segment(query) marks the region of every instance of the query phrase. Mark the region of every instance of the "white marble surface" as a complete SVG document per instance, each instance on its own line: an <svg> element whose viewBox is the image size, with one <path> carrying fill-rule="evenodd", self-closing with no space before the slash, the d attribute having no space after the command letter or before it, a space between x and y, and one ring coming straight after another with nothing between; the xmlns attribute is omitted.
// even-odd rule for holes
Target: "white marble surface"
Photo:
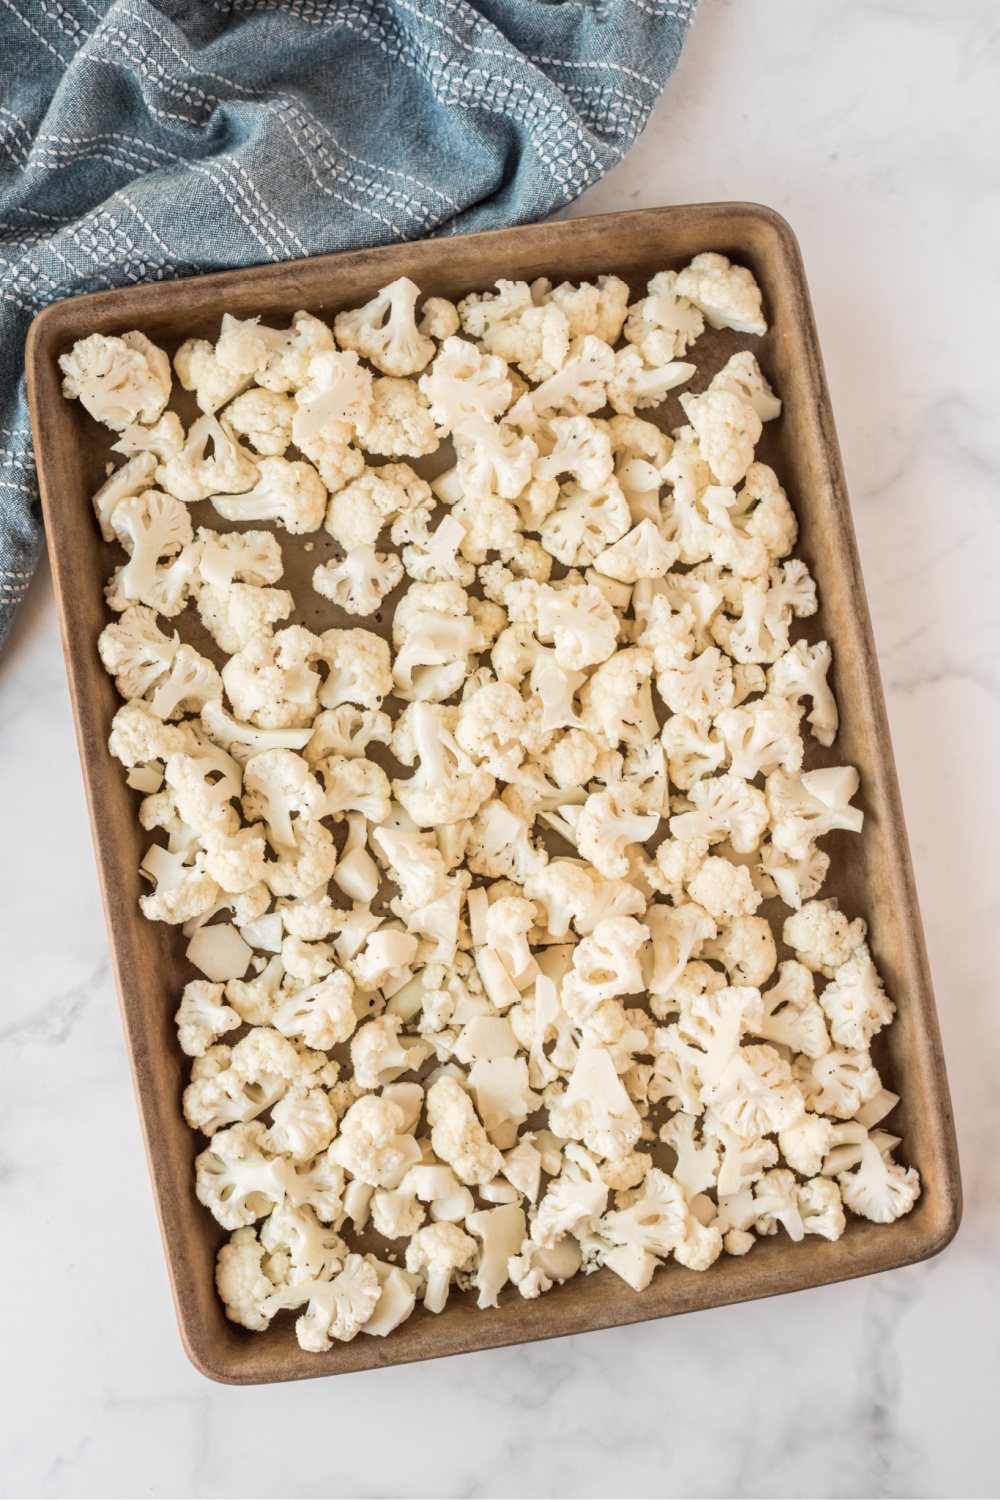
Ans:
<svg viewBox="0 0 1000 1500"><path fill-rule="evenodd" d="M9 1496L996 1496L1000 1482L1000 1224L996 1079L1000 1063L995 951L1000 892L996 747L1000 733L997 537L1000 529L997 330L999 30L992 0L839 0L703 0L686 55L652 124L626 163L580 202L579 212L708 199L755 199L783 211L799 234L809 272L859 531L938 995L963 1153L967 1205L960 1237L942 1258L906 1271L776 1301L413 1368L283 1388L234 1390L210 1386L186 1362L175 1330L112 984L49 579L40 569L0 664L0 763L5 821L0 887L6 955L0 1035L0 1286L0 1493Z"/></svg>

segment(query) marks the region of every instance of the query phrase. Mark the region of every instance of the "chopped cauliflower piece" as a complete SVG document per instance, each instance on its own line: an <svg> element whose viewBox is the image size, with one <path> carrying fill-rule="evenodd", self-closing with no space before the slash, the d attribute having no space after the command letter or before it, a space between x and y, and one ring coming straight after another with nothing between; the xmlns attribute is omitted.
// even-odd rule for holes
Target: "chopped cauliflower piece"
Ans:
<svg viewBox="0 0 1000 1500"><path fill-rule="evenodd" d="M767 332L767 325L763 317L761 292L751 272L745 267L733 264L723 255L713 252L705 252L697 255L678 275L674 284L675 292L695 305L713 328L732 328L739 332L761 336Z"/></svg>
<svg viewBox="0 0 1000 1500"><path fill-rule="evenodd" d="M70 352L59 357L59 366L63 373L62 393L69 399L78 399L92 417L119 433L134 423L154 424L161 415L169 399L171 387L170 365L167 355L136 330L119 337L94 333L76 342Z"/></svg>

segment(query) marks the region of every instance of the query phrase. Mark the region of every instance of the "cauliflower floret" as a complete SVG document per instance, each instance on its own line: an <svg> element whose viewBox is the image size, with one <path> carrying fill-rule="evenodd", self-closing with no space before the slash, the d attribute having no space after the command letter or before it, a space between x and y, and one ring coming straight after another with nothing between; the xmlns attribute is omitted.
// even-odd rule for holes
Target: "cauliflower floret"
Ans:
<svg viewBox="0 0 1000 1500"><path fill-rule="evenodd" d="M427 401L439 435L446 436L469 416L477 415L488 420L499 417L510 404L512 392L505 361L493 355L485 355L473 344L460 338L449 337L441 346L428 373L420 376L419 387Z"/></svg>
<svg viewBox="0 0 1000 1500"><path fill-rule="evenodd" d="M402 277L383 288L362 308L338 313L333 324L336 337L343 348L356 351L389 376L407 376L423 369L436 352L433 342L418 331L415 318L415 306L420 293L419 288L406 277Z"/></svg>
<svg viewBox="0 0 1000 1500"><path fill-rule="evenodd" d="M165 780L173 795L177 812L182 821L204 838L211 831L232 836L239 828L239 821L230 800L239 790L239 770L232 761L227 768L230 772L211 782L208 778L219 774L221 761L224 765L228 758L217 751L213 755L204 757L180 753L168 757L165 769Z"/></svg>
<svg viewBox="0 0 1000 1500"><path fill-rule="evenodd" d="M129 561L115 576L115 595L124 602L139 601L158 608L154 592L160 560L173 556L192 541L193 533L187 507L169 494L150 490L121 499L112 513L111 524L115 535L129 554Z"/></svg>
<svg viewBox="0 0 1000 1500"><path fill-rule="evenodd" d="M754 408L730 391L706 391L700 396L685 394L680 398L682 407L697 436L701 453L708 464L717 483L722 486L734 485L744 478L753 460L754 450L762 432L762 423Z"/></svg>
<svg viewBox="0 0 1000 1500"><path fill-rule="evenodd" d="M759 1035L774 1043L791 1047L792 1051L814 1058L830 1050L830 1042L822 1009L816 999L812 974L805 966L793 961L785 961L780 967L778 982L762 996L763 1012Z"/></svg>
<svg viewBox="0 0 1000 1500"><path fill-rule="evenodd" d="M290 749L278 748L262 752L248 759L244 771L243 813L248 821L263 820L267 827L269 840L276 851L296 849L297 829L301 821L322 816L325 808L323 791L305 760ZM292 817L298 821L293 826Z"/></svg>
<svg viewBox="0 0 1000 1500"><path fill-rule="evenodd" d="M329 831L319 820L300 821L296 831L296 848L280 850L277 860L267 863L264 878L276 896L287 898L303 897L329 881L337 864L337 850Z"/></svg>
<svg viewBox="0 0 1000 1500"><path fill-rule="evenodd" d="M185 713L202 711L209 702L222 700L223 680L210 661L183 643L174 655L169 673L153 688L149 706L152 713L164 719L181 717Z"/></svg>
<svg viewBox="0 0 1000 1500"><path fill-rule="evenodd" d="M229 658L222 670L222 683L240 721L265 729L285 729L309 725L316 715L321 677L312 664L324 651L320 639L301 627L291 626L272 635L254 635L240 651Z"/></svg>
<svg viewBox="0 0 1000 1500"><path fill-rule="evenodd" d="M118 432L137 422L152 424L160 417L170 396L171 382L169 358L140 332L132 331L120 337L93 334L76 342L70 352L59 357L59 366L64 376L62 390L65 397L79 400L93 418Z"/></svg>
<svg viewBox="0 0 1000 1500"><path fill-rule="evenodd" d="M753 886L749 871L745 866L732 864L724 858L708 856L688 885L688 893L692 900L704 907L717 921L745 915L752 915L760 904L762 898Z"/></svg>
<svg viewBox="0 0 1000 1500"><path fill-rule="evenodd" d="M840 1172L839 1179L844 1204L854 1213L876 1223L890 1223L909 1212L920 1195L921 1187L919 1175L914 1167L904 1168L894 1161L888 1151L882 1154L874 1141L868 1140L862 1145L862 1159L855 1171Z"/></svg>
<svg viewBox="0 0 1000 1500"><path fill-rule="evenodd" d="M784 490L780 485L773 470L765 464L754 462L749 467L739 499L739 509L747 535L762 542L770 557L775 560L786 556L794 546L798 533L797 522Z"/></svg>
<svg viewBox="0 0 1000 1500"><path fill-rule="evenodd" d="M798 730L801 714L786 698L767 694L761 698L723 711L716 717L715 726L721 735L729 752L731 773L751 781L761 773L766 776L778 768L792 775L801 769L803 748Z"/></svg>
<svg viewBox="0 0 1000 1500"><path fill-rule="evenodd" d="M677 291L677 272L667 270L656 274L648 283L648 296L630 307L624 333L626 339L637 346L648 363L655 366L682 356L704 331L704 321L700 309Z"/></svg>
<svg viewBox="0 0 1000 1500"><path fill-rule="evenodd" d="M466 500L477 501L496 494L509 500L519 496L532 479L533 464L537 456L537 446L530 436L522 435L510 423L498 423L478 414L464 416L453 434L458 459L457 478ZM476 505L464 505L458 518L474 516ZM510 531L517 530L516 514L511 506Z"/></svg>
<svg viewBox="0 0 1000 1500"><path fill-rule="evenodd" d="M200 1202L211 1211L223 1228L235 1230L248 1225L270 1213L285 1197L288 1168L284 1160L267 1152L264 1126L256 1119L214 1134L208 1148L196 1158L196 1194Z"/></svg>
<svg viewBox="0 0 1000 1500"><path fill-rule="evenodd" d="M278 522L292 534L301 534L315 531L323 524L327 503L327 490L316 470L308 463L301 461L292 462L279 457L262 458L259 467L259 478L254 488L236 496L212 495L212 503L217 512L227 520L238 522L269 520Z"/></svg>
<svg viewBox="0 0 1000 1500"><path fill-rule="evenodd" d="M471 1098L456 1080L446 1074L439 1078L427 1092L426 1105L434 1152L440 1160L450 1165L461 1182L471 1186L490 1182L502 1170L503 1159L499 1150L491 1144L477 1116Z"/></svg>
<svg viewBox="0 0 1000 1500"><path fill-rule="evenodd" d="M661 738L667 756L670 779L675 786L689 792L697 782L717 771L726 757L726 746L708 721L698 722L676 711L667 720L663 727Z"/></svg>
<svg viewBox="0 0 1000 1500"><path fill-rule="evenodd" d="M107 542L114 540L115 534L112 524L113 513L120 501L129 496L146 492L152 485L157 465L157 458L150 452L139 452L120 468L113 471L92 497L92 504L103 539Z"/></svg>
<svg viewBox="0 0 1000 1500"><path fill-rule="evenodd" d="M117 690L124 699L141 698L167 675L180 643L177 633L168 638L158 628L155 611L145 606L129 606L118 619L105 627L98 640L98 650L105 669L114 677Z"/></svg>
<svg viewBox="0 0 1000 1500"><path fill-rule="evenodd" d="M618 482L612 477L594 489L584 489L574 482L564 485L559 492L557 505L540 525L541 545L559 561L570 567L589 567L603 551L623 537L629 529L632 520L629 508Z"/></svg>
<svg viewBox="0 0 1000 1500"><path fill-rule="evenodd" d="M348 1254L343 1269L331 1280L308 1280L280 1288L264 1304L265 1313L271 1314L283 1308L294 1308L308 1302L306 1313L296 1321L296 1335L301 1348L307 1352L320 1353L332 1348L332 1340L350 1342L370 1319L382 1294L377 1271L358 1254Z"/></svg>
<svg viewBox="0 0 1000 1500"><path fill-rule="evenodd" d="M678 904L683 903L685 889L698 872L708 853L709 843L707 838L696 838L685 839L670 837L662 841L657 848L654 858L654 866L647 871L647 878L654 888Z"/></svg>
<svg viewBox="0 0 1000 1500"><path fill-rule="evenodd" d="M710 382L709 390L730 390L754 408L763 423L772 420L780 415L782 405L769 386L752 352L744 350L733 355Z"/></svg>
<svg viewBox="0 0 1000 1500"><path fill-rule="evenodd" d="M282 1034L292 1038L301 1037L308 1047L327 1050L346 1042L354 1031L357 1019L352 1006L353 980L344 970L336 970L314 983L280 1000L269 1019Z"/></svg>
<svg viewBox="0 0 1000 1500"><path fill-rule="evenodd" d="M585 727L603 736L610 747L616 748L621 744L631 747L647 742L656 736L659 729L652 703L650 681L653 670L653 660L649 651L632 646L618 651L599 666L583 687L580 694L581 714Z"/></svg>
<svg viewBox="0 0 1000 1500"><path fill-rule="evenodd" d="M292 423L296 408L294 402L287 395L258 388L246 391L228 405L225 414L227 422L234 432L246 437L256 452L264 456L282 456L292 441Z"/></svg>
<svg viewBox="0 0 1000 1500"><path fill-rule="evenodd" d="M391 1099L369 1094L362 1097L350 1106L340 1123L340 1132L330 1149L331 1158L359 1181L375 1187L383 1186L410 1164L419 1159L419 1150L412 1135L403 1133L405 1114L403 1108Z"/></svg>
<svg viewBox="0 0 1000 1500"><path fill-rule="evenodd" d="M335 709L325 710L317 715L311 726L312 731L303 751L305 758L314 766L331 754L343 756L348 759L363 757L370 743L389 743L392 727L389 716L377 710L359 708L351 704L344 704Z"/></svg>
<svg viewBox="0 0 1000 1500"><path fill-rule="evenodd" d="M837 908L834 901L813 901L807 903L785 920L782 933L785 943L794 950L797 958L810 969L833 979L837 971L850 960L853 954L863 946L867 931L867 923L860 917L851 922Z"/></svg>
<svg viewBox="0 0 1000 1500"><path fill-rule="evenodd" d="M582 1146L571 1143L565 1147L562 1170L550 1184L538 1206L531 1232L533 1241L542 1249L550 1249L567 1234L582 1235L594 1229L607 1204L609 1187L602 1179L598 1165Z"/></svg>
<svg viewBox="0 0 1000 1500"><path fill-rule="evenodd" d="M390 788L388 779L383 769L365 758L333 756L319 762L319 769L323 777L326 792L325 815L337 818L340 813L360 813L371 823L379 823L390 815Z"/></svg>
<svg viewBox="0 0 1000 1500"><path fill-rule="evenodd" d="M615 782L603 792L590 794L580 812L577 824L577 844L581 857L588 859L603 876L610 879L625 877L629 869L629 848L652 837L660 821L658 813L644 814L635 811L641 800L641 789L627 782Z"/></svg>
<svg viewBox="0 0 1000 1500"><path fill-rule="evenodd" d="M392 464L376 468L366 468L361 476L333 495L325 527L346 551L362 546L373 546L384 527L391 526L393 539L398 545L410 531L422 535L435 500L429 486L406 464Z"/></svg>
<svg viewBox="0 0 1000 1500"><path fill-rule="evenodd" d="M466 753L495 776L510 782L526 754L539 753L550 736L539 731L540 715L536 700L525 701L513 685L491 681L463 701L455 733L456 742Z"/></svg>
<svg viewBox="0 0 1000 1500"><path fill-rule="evenodd" d="M128 768L156 761L165 761L169 755L183 750L186 743L184 732L179 726L167 724L143 700L125 703L114 716L108 750Z"/></svg>
<svg viewBox="0 0 1000 1500"><path fill-rule="evenodd" d="M553 417L544 427L553 445L534 463L534 477L537 482L551 480L563 475L570 475L584 488L595 488L606 482L612 475L614 468L610 434L587 416Z"/></svg>
<svg viewBox="0 0 1000 1500"><path fill-rule="evenodd" d="M408 700L438 702L449 697L462 685L469 673L470 655L486 648L487 639L473 612L470 599L460 584L448 582L414 583L398 603L393 620L393 644L397 653L393 668L392 678L397 696Z"/></svg>
<svg viewBox="0 0 1000 1500"><path fill-rule="evenodd" d="M403 1022L398 1015L384 1015L368 1022L357 1031L351 1040L351 1058L355 1080L361 1088L376 1089L392 1082L403 1073L417 1066L427 1056L427 1050L418 1044L408 1050L397 1038Z"/></svg>
<svg viewBox="0 0 1000 1500"><path fill-rule="evenodd" d="M848 1050L861 1051L867 1049L873 1036L892 1020L896 1009L885 993L882 981L872 960L866 942L855 948L850 957L835 970L833 981L826 986L820 998L821 1005L830 1021L830 1029L835 1044Z"/></svg>
<svg viewBox="0 0 1000 1500"><path fill-rule="evenodd" d="M861 831L865 816L863 810L849 805L858 790L860 777L854 767L825 767L793 777L778 770L766 778L765 790L771 815L772 844L780 853L794 861L806 860L814 840L834 829L845 829L856 833Z"/></svg>
<svg viewBox="0 0 1000 1500"><path fill-rule="evenodd" d="M254 1331L263 1331L269 1327L271 1319L260 1305L277 1290L276 1285L266 1273L262 1263L266 1252L258 1239L256 1231L251 1225L235 1229L229 1241L220 1248L216 1268L216 1288L230 1320Z"/></svg>
<svg viewBox="0 0 1000 1500"><path fill-rule="evenodd" d="M781 1131L778 1138L781 1154L793 1169L805 1176L813 1176L819 1172L832 1143L835 1129L834 1123L825 1117L806 1111L793 1126Z"/></svg>
<svg viewBox="0 0 1000 1500"><path fill-rule="evenodd" d="M181 385L186 390L193 391L199 408L205 413L214 413L250 385L253 377L248 373L232 370L220 363L213 345L205 339L189 339L180 346L174 357L174 367Z"/></svg>
<svg viewBox="0 0 1000 1500"><path fill-rule="evenodd" d="M477 571L473 564L457 554L467 535L467 529L455 515L447 515L441 521L433 533L428 532L403 549L403 564L410 577L420 582L455 582L466 588L473 580Z"/></svg>
<svg viewBox="0 0 1000 1500"><path fill-rule="evenodd" d="M326 630L321 637L321 658L328 666L328 676L319 691L319 702L324 709L334 709L348 702L372 710L380 709L382 699L392 691L389 643L372 632L361 629L339 630Z"/></svg>
<svg viewBox="0 0 1000 1500"><path fill-rule="evenodd" d="M378 553L370 546L360 546L351 549L339 563L318 566L313 573L313 586L316 592L327 598L351 615L368 616L374 613L387 595L398 585L403 575L403 567L398 555Z"/></svg>
<svg viewBox="0 0 1000 1500"><path fill-rule="evenodd" d="M669 391L689 381L696 372L696 366L682 361L671 361L652 368L646 366L638 349L629 347L619 351L614 357L614 371L607 385L607 400L617 413L632 416L636 411L659 406L664 402Z"/></svg>
<svg viewBox="0 0 1000 1500"><path fill-rule="evenodd" d="M494 776L483 766L476 766L461 749L430 705L418 702L412 706L411 724L419 766L415 775L407 780L397 780L392 783L393 792L418 827L431 828L472 817L495 790Z"/></svg>
<svg viewBox="0 0 1000 1500"><path fill-rule="evenodd" d="M815 1113L833 1115L842 1120L853 1119L862 1105L875 1098L881 1087L880 1078L867 1051L856 1053L833 1049L814 1059L803 1056L796 1059L794 1066L795 1077L804 1095L806 1106Z"/></svg>
<svg viewBox="0 0 1000 1500"><path fill-rule="evenodd" d="M615 371L615 357L610 347L600 339L589 335L573 340L566 359L558 370L534 389L526 399L540 417L560 411L569 415L589 415L605 405L607 397L606 388ZM513 411L510 420L517 420Z"/></svg>
<svg viewBox="0 0 1000 1500"><path fill-rule="evenodd" d="M832 653L826 640L810 646L804 641L798 641L768 669L767 680L770 693L786 699L797 707L803 697L811 697L813 706L807 718L815 738L825 747L832 745L839 725L839 714L836 701L827 681L832 662Z"/></svg>
<svg viewBox="0 0 1000 1500"><path fill-rule="evenodd" d="M776 948L769 922L764 918L746 914L740 914L733 917L719 935L705 943L702 956L716 959L724 965L732 981L758 987L772 974L776 965Z"/></svg>
<svg viewBox="0 0 1000 1500"><path fill-rule="evenodd" d="M216 830L209 830L204 834L205 850L205 870L228 896L243 895L258 888L265 877L267 848L263 827L258 824L229 834Z"/></svg>
<svg viewBox="0 0 1000 1500"><path fill-rule="evenodd" d="M199 851L191 865L182 865L183 853L169 862L172 868L167 869L168 861L160 857L158 846L153 846L144 856L142 871L156 879L157 887L153 894L139 896L139 906L148 920L178 925L198 917L203 917L215 907L219 894L219 886L205 868L205 855Z"/></svg>
<svg viewBox="0 0 1000 1500"><path fill-rule="evenodd" d="M722 612L712 621L712 633L722 646L740 663L773 662L788 649L790 625L793 617L802 618L816 613L817 605L815 585L804 563L793 558L781 567L771 569L768 574L747 582L735 581L727 607L740 614L736 623Z"/></svg>
<svg viewBox="0 0 1000 1500"><path fill-rule="evenodd" d="M613 346L620 337L627 310L629 290L627 284L614 275L598 277L596 285L583 281L578 288L566 281L538 297L538 283L532 286L533 299L542 306L554 304L563 310L568 321L570 338L575 338L590 334Z"/></svg>
<svg viewBox="0 0 1000 1500"><path fill-rule="evenodd" d="M310 361L316 354L335 348L333 334L327 325L307 312L295 312L290 329L277 330L261 325L258 319L239 320L228 314L223 314L221 335L215 349L219 362L234 371L252 374L259 385L276 392L293 391L306 383Z"/></svg>
<svg viewBox="0 0 1000 1500"><path fill-rule="evenodd" d="M272 1123L267 1133L268 1146L297 1162L307 1163L328 1147L337 1130L337 1116L324 1089L299 1086L292 1088L274 1104L271 1113Z"/></svg>
<svg viewBox="0 0 1000 1500"><path fill-rule="evenodd" d="M414 1194L396 1190L379 1189L374 1193L371 1204L372 1222L376 1231L387 1239L411 1238L419 1230L425 1219L425 1210Z"/></svg>
<svg viewBox="0 0 1000 1500"><path fill-rule="evenodd" d="M422 334L442 341L457 333L460 323L458 311L454 304L444 297L431 296L422 304L422 317L417 330Z"/></svg>
<svg viewBox="0 0 1000 1500"><path fill-rule="evenodd" d="M472 563L484 563L490 551L499 552L503 558L513 560L525 544L520 531L521 521L516 507L499 494L471 492L456 503L450 519L462 527L463 534L459 542L459 548L463 557Z"/></svg>
<svg viewBox="0 0 1000 1500"><path fill-rule="evenodd" d="M419 1229L408 1244L406 1252L406 1268L412 1273L418 1273L426 1277L426 1287L423 1300L425 1308L432 1313L442 1312L446 1304L452 1277L457 1270L470 1269L478 1249L477 1242L452 1222L440 1222Z"/></svg>
<svg viewBox="0 0 1000 1500"><path fill-rule="evenodd" d="M761 292L751 272L745 267L733 264L723 255L713 252L697 254L678 275L674 284L675 293L687 299L700 309L712 328L731 328L739 332L761 336L767 332L767 325L763 317Z"/></svg>
<svg viewBox="0 0 1000 1500"><path fill-rule="evenodd" d="M223 651L232 654L238 653L256 637L268 636L276 623L290 614L295 604L289 591L257 587L248 584L230 583L223 591L205 586L198 590L197 606L201 621Z"/></svg>
<svg viewBox="0 0 1000 1500"><path fill-rule="evenodd" d="M662 699L673 714L681 714L698 724L713 720L721 711L732 703L735 689L731 665L719 649L713 645L690 660L659 674L657 688Z"/></svg>
<svg viewBox="0 0 1000 1500"><path fill-rule="evenodd" d="M189 1056L200 1057L215 1043L217 1037L242 1025L241 1017L221 1000L225 986L204 981L192 981L184 987L180 1006L175 1017L181 1049Z"/></svg>
<svg viewBox="0 0 1000 1500"><path fill-rule="evenodd" d="M371 406L367 415L358 421L358 437L363 447L370 453L389 456L419 456L433 453L439 445L431 412L415 382L384 375L373 382Z"/></svg>
<svg viewBox="0 0 1000 1500"><path fill-rule="evenodd" d="M798 1207L804 1232L808 1234L818 1234L831 1241L839 1239L846 1228L841 1192L836 1183L825 1177L815 1177L797 1188Z"/></svg>
<svg viewBox="0 0 1000 1500"><path fill-rule="evenodd" d="M795 1123L804 1111L803 1097L789 1066L771 1046L751 1045L740 1049L726 1066L717 1084L703 1092L704 1103L712 1105L718 1118L739 1136L750 1138L785 1130Z"/></svg>
<svg viewBox="0 0 1000 1500"><path fill-rule="evenodd" d="M156 482L165 490L187 504L197 502L215 494L233 494L252 489L259 477L257 463L237 442L225 419L206 413L193 423L179 452L167 458L156 470ZM211 456L206 456L209 443L213 446Z"/></svg>
<svg viewBox="0 0 1000 1500"><path fill-rule="evenodd" d="M500 280L496 282L498 293L472 294L458 303L458 311L464 331L481 340L484 349L519 367L530 381L543 381L563 366L569 347L569 325L565 312L553 301L536 307L528 283Z"/></svg>
<svg viewBox="0 0 1000 1500"><path fill-rule="evenodd" d="M296 392L292 434L293 441L304 451L305 445L325 434L331 439L340 440L354 436L357 428L370 413L373 381L370 372L360 365L357 354L326 351L316 355L309 363L308 382Z"/></svg>
<svg viewBox="0 0 1000 1500"><path fill-rule="evenodd" d="M652 520L647 518L643 520L615 544L598 555L594 563L596 570L606 577L627 583L635 583L639 580L662 578L677 560L679 549L675 543L665 541Z"/></svg>
<svg viewBox="0 0 1000 1500"><path fill-rule="evenodd" d="M547 586L539 587L535 601L535 630L539 640L553 645L556 662L566 670L575 671L606 661L615 650L620 626L614 610L598 589L590 585L571 584L557 589Z"/></svg>
<svg viewBox="0 0 1000 1500"><path fill-rule="evenodd" d="M618 1245L632 1245L663 1257L685 1241L688 1205L681 1187L673 1177L653 1167L645 1177L641 1192L629 1207L606 1214L600 1222L599 1231Z"/></svg>
<svg viewBox="0 0 1000 1500"><path fill-rule="evenodd" d="M762 792L740 776L729 772L719 776L696 780L690 789L689 800L693 810L670 817L670 831L675 838L684 839L704 838L714 845L727 839L736 853L749 853L755 850L768 823L769 813L766 800Z"/></svg>

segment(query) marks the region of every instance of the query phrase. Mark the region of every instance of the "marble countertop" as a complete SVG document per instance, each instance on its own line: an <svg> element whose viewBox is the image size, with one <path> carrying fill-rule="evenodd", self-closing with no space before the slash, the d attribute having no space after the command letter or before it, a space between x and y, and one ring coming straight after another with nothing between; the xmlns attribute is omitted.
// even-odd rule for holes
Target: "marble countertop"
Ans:
<svg viewBox="0 0 1000 1500"><path fill-rule="evenodd" d="M910 1269L790 1297L522 1348L292 1387L237 1390L211 1386L188 1365L177 1336L118 1017L48 572L40 567L0 662L0 769L5 793L0 895L7 954L0 1032L0 1213L3 1274L0 1493L6 1496L992 1496L1000 1479L1000 1119L996 1107L1000 1019L992 954L1000 905L1000 814L995 781L1000 712L998 361L996 355L1000 29L992 0L849 0L818 6L795 0L702 0L687 50L652 123L626 162L576 204L574 214L716 198L760 200L786 215L802 242L842 442L893 732L957 1114L966 1189L964 1226L943 1257Z"/></svg>

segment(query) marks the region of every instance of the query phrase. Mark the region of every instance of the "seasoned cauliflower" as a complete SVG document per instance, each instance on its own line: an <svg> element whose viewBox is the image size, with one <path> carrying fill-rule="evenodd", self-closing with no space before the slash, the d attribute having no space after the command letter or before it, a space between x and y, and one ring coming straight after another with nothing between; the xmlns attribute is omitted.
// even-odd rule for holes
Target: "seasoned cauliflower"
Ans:
<svg viewBox="0 0 1000 1500"><path fill-rule="evenodd" d="M859 772L830 753L839 725L829 642L793 638L821 606L787 493L754 447L783 406L747 343L766 332L760 291L749 270L712 251L654 276L632 306L624 280L502 282L455 305L402 277L330 325L303 311L285 329L224 313L218 337L181 342L173 369L200 409L188 431L170 409L171 363L142 333L84 338L61 361L66 393L112 430L114 456L91 503L102 540L117 550L97 652L123 700L109 733L145 834L139 906L145 918L180 928L178 957L196 975L169 1006L186 1072L183 1115L209 1142L195 1162L195 1194L230 1237L218 1254L215 1283L227 1317L254 1333L291 1308L303 1350L394 1331L422 1302L437 1315L454 1289L493 1309L508 1279L526 1299L603 1266L641 1295L667 1259L700 1273L770 1237L840 1239L848 1212L887 1226L914 1206L921 1183L884 1123L900 1100L882 1082L869 1050L896 1011L868 947L866 921L819 897L828 875L839 890L836 831L862 833ZM726 363L700 368L705 326L725 330ZM687 423L666 434L668 392L692 382L678 398ZM199 527L188 508L209 498L223 522ZM368 1228L393 1248L361 1254ZM427 459L427 479L394 458Z"/></svg>

